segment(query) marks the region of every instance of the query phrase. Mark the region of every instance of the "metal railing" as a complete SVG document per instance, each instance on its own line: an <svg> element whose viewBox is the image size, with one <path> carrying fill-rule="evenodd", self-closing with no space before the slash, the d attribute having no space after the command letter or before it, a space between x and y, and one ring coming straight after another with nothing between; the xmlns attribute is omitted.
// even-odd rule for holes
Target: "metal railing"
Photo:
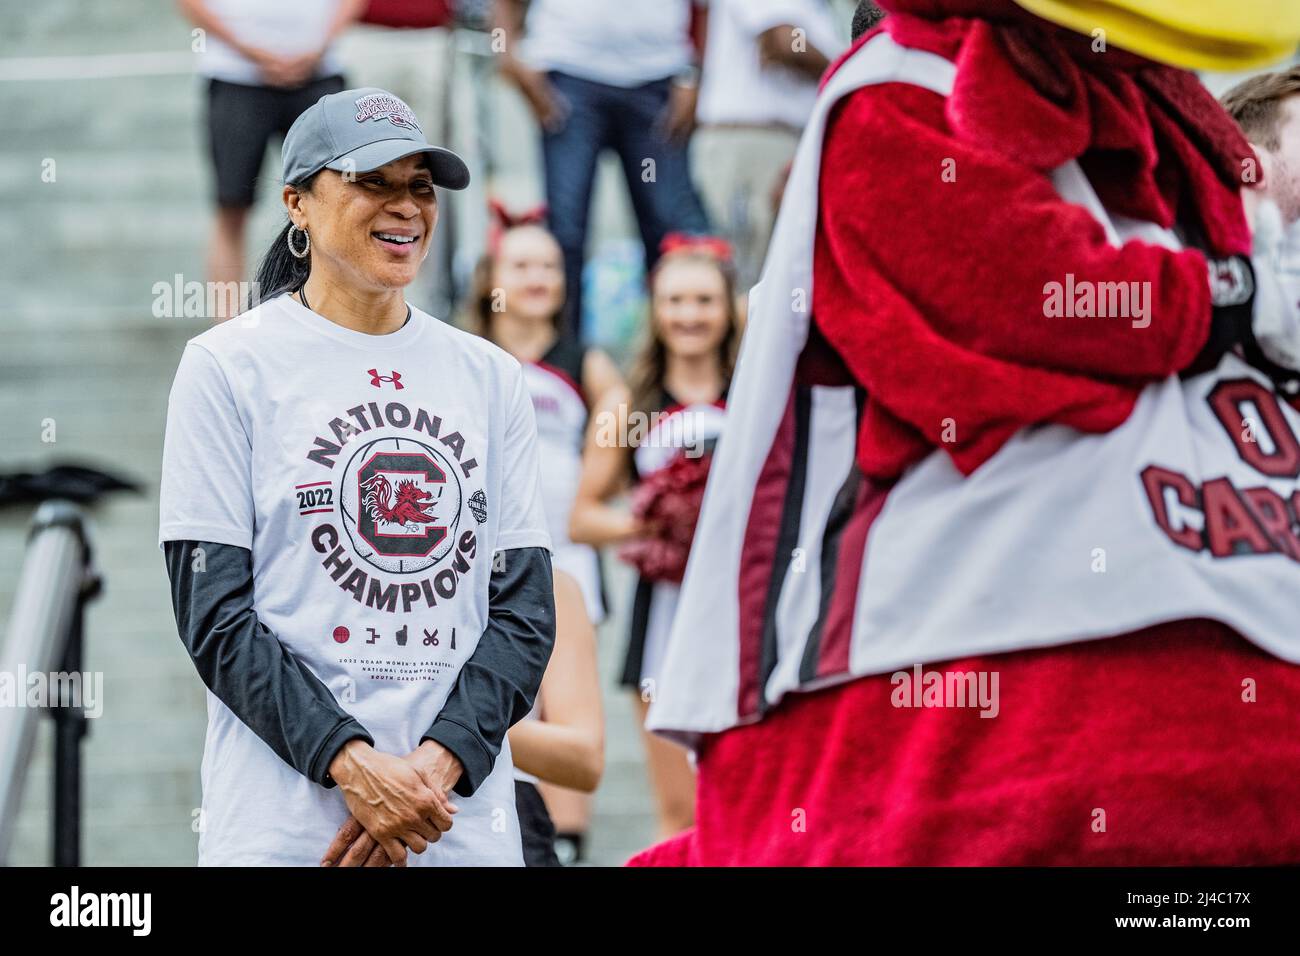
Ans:
<svg viewBox="0 0 1300 956"><path fill-rule="evenodd" d="M40 707L27 706L25 674L80 674L85 603L100 593L100 579L92 568L90 543L81 509L66 501L47 501L38 508L32 522L26 554L0 654L0 678L6 677L14 686L13 706L0 706L0 865L6 863L41 713L50 713L55 723L53 861L56 866L77 866L80 859L80 742L88 727L80 700L48 700ZM47 685L67 689L64 681Z"/></svg>

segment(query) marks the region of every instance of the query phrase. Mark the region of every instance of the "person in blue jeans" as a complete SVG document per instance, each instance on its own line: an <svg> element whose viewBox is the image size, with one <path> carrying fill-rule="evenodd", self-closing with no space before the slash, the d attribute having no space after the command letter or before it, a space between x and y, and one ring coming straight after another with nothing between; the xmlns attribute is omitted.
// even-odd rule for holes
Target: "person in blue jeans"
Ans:
<svg viewBox="0 0 1300 956"><path fill-rule="evenodd" d="M501 66L504 75L518 86L541 124L549 226L563 250L569 299L566 322L573 333L579 333L581 284L591 196L598 156L608 148L619 156L645 250L647 271L656 263L662 238L670 232L708 233L709 222L691 181L687 147L693 125L698 71L690 34L692 0L634 0L615 4L604 0L534 0L525 7L523 0L496 0L495 23L506 40Z"/></svg>

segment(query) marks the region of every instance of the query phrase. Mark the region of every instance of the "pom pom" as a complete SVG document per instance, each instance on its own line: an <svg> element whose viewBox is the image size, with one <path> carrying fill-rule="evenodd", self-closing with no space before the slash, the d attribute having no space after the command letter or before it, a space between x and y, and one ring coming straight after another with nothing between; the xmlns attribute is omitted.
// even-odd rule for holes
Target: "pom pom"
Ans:
<svg viewBox="0 0 1300 956"><path fill-rule="evenodd" d="M632 493L632 512L649 530L648 534L625 545L619 550L619 557L636 568L641 575L652 580L678 583L682 581L704 494L712 453L689 455L683 452L674 457L667 465L645 478Z"/></svg>

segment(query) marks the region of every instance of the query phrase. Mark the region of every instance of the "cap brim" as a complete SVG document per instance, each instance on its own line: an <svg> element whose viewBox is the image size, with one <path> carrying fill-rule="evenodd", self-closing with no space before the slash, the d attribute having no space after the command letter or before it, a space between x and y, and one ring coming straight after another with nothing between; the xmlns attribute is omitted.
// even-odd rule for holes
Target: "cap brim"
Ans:
<svg viewBox="0 0 1300 956"><path fill-rule="evenodd" d="M426 160L435 184L449 189L460 190L466 188L470 181L469 169L464 162L456 153L441 147L415 144L408 139L393 139L374 142L360 147L326 164L326 168L337 171L369 172L400 159L420 153L426 154Z"/></svg>

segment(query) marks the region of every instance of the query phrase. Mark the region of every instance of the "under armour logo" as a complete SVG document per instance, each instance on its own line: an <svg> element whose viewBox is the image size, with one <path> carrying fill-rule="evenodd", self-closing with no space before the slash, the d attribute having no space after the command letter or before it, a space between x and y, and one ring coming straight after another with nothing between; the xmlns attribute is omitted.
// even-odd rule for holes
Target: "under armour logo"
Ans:
<svg viewBox="0 0 1300 956"><path fill-rule="evenodd" d="M371 384L377 388L382 388L382 383L388 382L393 384L395 389L400 390L404 387L401 382L401 373L394 371L388 376L383 376L379 375L377 369L372 368L368 371L371 376Z"/></svg>

